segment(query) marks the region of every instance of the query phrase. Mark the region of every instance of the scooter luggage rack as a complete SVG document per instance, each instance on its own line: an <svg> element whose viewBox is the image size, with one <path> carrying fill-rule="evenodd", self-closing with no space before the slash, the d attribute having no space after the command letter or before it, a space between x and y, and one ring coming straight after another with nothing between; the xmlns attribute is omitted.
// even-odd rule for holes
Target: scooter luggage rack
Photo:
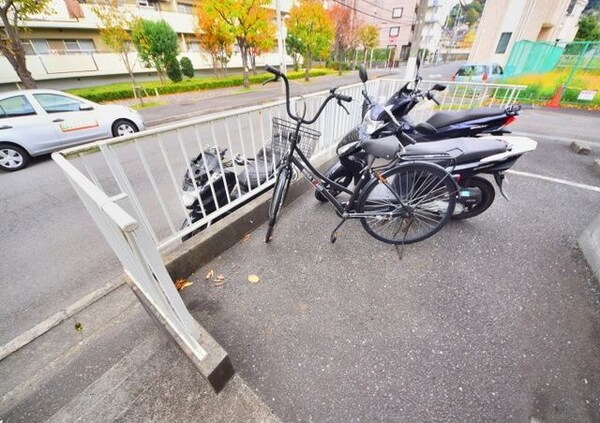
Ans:
<svg viewBox="0 0 600 423"><path fill-rule="evenodd" d="M402 162L418 161L433 162L443 167L448 167L456 165L456 158L448 153L438 153L424 154L420 153L410 154L412 153L399 152L397 156Z"/></svg>
<svg viewBox="0 0 600 423"><path fill-rule="evenodd" d="M272 149L276 155L281 156L287 154L288 150L296 129L296 123L294 123L277 118L273 118L272 127ZM306 158L310 158L321 135L318 131L308 128L300 128L298 136L299 136L297 146Z"/></svg>

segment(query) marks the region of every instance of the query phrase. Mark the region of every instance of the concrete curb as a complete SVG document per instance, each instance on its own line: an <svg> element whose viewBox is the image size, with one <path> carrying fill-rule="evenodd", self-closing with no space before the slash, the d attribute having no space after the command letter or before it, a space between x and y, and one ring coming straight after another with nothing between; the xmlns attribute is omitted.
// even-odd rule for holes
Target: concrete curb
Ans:
<svg viewBox="0 0 600 423"><path fill-rule="evenodd" d="M598 215L587 228L583 231L578 240L579 245L581 248L583 253L595 276L600 280L600 215Z"/></svg>
<svg viewBox="0 0 600 423"><path fill-rule="evenodd" d="M125 278L123 277L113 281L85 296L79 300L28 330L10 341L6 344L0 347L0 361L17 351L64 321L75 315L84 309L102 298L119 287L125 282Z"/></svg>

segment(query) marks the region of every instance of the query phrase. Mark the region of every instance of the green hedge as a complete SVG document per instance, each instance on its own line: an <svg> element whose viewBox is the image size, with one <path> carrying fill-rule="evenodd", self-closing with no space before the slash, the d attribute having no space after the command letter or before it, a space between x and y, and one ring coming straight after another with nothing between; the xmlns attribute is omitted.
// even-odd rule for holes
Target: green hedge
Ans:
<svg viewBox="0 0 600 423"><path fill-rule="evenodd" d="M178 83L166 83L162 85L158 82L153 82L140 84L150 95L154 95L155 89L160 94L170 94L211 89L239 86L243 85L243 77L241 75L222 78L195 78L182 81ZM120 83L108 85L70 90L67 92L98 103L123 99L134 98L132 88L130 83ZM252 84L256 84L264 82L273 76L269 73L264 73L257 75L253 75L249 77ZM310 73L311 77L321 76L336 73L326 69L313 69ZM299 71L294 71L287 74L289 79L299 79L304 77L304 70Z"/></svg>

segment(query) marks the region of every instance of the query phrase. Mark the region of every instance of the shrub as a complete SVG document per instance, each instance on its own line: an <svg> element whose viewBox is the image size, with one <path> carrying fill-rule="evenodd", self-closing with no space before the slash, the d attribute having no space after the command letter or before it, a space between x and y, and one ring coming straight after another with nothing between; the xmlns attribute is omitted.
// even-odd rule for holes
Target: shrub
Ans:
<svg viewBox="0 0 600 423"><path fill-rule="evenodd" d="M180 59L181 69L183 75L189 78L193 78L194 76L194 69L191 60L187 57L183 57Z"/></svg>
<svg viewBox="0 0 600 423"><path fill-rule="evenodd" d="M169 83L162 85L157 82L151 82L140 84L150 93L154 93L155 89L159 94L170 94L184 92L240 86L242 85L242 75L238 76L232 76L225 78L198 78L188 79L179 83ZM133 98L132 84L126 83L115 84L70 90L68 92L95 102L104 102L124 99ZM264 73L250 77L250 82L256 84L261 83L272 78L272 74ZM313 69L310 73L311 78L335 73L334 71L323 69ZM295 72L288 72L288 79L299 79L304 77L304 71Z"/></svg>
<svg viewBox="0 0 600 423"><path fill-rule="evenodd" d="M183 77L181 68L179 63L175 57L166 62L166 74L170 80L176 83L181 82Z"/></svg>

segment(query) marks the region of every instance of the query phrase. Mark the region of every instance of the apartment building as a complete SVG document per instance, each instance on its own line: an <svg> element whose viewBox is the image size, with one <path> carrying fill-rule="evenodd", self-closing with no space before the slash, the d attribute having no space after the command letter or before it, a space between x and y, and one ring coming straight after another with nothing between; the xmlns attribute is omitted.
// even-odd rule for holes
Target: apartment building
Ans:
<svg viewBox="0 0 600 423"><path fill-rule="evenodd" d="M423 28L420 47L427 52L427 60L433 62L437 62L438 58L441 58L442 53L442 38L447 35L445 31L447 20L453 7L460 2L457 0L429 0Z"/></svg>
<svg viewBox="0 0 600 423"><path fill-rule="evenodd" d="M416 13L417 0L328 0L327 5L340 4L353 10L353 18L364 24L369 24L377 26L380 32L379 43L379 48L395 48L395 60L407 60L410 49L410 43L413 36Z"/></svg>
<svg viewBox="0 0 600 423"><path fill-rule="evenodd" d="M28 29L22 36L27 55L27 65L33 76L41 86L71 87L87 83L99 83L127 76L127 71L117 55L111 52L102 42L99 35L100 22L92 10L94 0L52 0L50 7L51 13L31 17L24 25ZM196 24L192 9L194 0L119 0L119 6L136 17L152 20L165 19L179 35L181 55L190 57L195 69L211 69L210 57L202 52L195 36L195 28ZM14 89L19 79L6 58L0 55L0 87ZM131 53L131 62L135 63L134 72L141 76L153 74L153 70L145 68L135 53ZM261 58L258 64L280 62L275 52ZM235 53L230 63L231 68L241 68L241 56ZM281 9L288 12L291 7L292 0L279 0Z"/></svg>
<svg viewBox="0 0 600 423"><path fill-rule="evenodd" d="M555 42L559 41L568 42L573 40L577 32L579 17L589 0L487 0L485 6L469 58L470 61L486 61L497 62L504 65L515 42L522 40Z"/></svg>

